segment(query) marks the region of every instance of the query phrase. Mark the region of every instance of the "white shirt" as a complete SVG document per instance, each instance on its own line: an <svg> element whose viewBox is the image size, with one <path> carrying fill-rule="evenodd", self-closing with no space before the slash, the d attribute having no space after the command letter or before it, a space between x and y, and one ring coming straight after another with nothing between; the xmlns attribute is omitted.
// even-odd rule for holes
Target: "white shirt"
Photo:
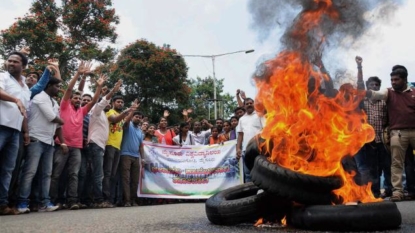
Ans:
<svg viewBox="0 0 415 233"><path fill-rule="evenodd" d="M195 131L189 131L189 134L193 136L192 137L194 141L194 145L206 145L206 139L208 138L207 134L208 136L210 133L210 129L205 131L201 131L198 133L193 132Z"/></svg>
<svg viewBox="0 0 415 233"><path fill-rule="evenodd" d="M181 145L195 145L195 142L193 137L190 133L189 131L185 141L182 141ZM173 139L173 141L176 145L180 145L180 135L176 135Z"/></svg>
<svg viewBox="0 0 415 233"><path fill-rule="evenodd" d="M94 105L89 114L90 114L89 126L88 135L88 143L92 142L96 144L101 148L105 150L105 146L106 146L109 134L109 124L108 119L104 111L103 111L105 107L109 104L109 100L107 100L104 96L101 101L98 103Z"/></svg>
<svg viewBox="0 0 415 233"><path fill-rule="evenodd" d="M28 108L31 93L29 89L25 83L25 78L23 75L22 78L23 86L20 85L17 80L13 77L7 72L3 73L0 73L0 88L10 95L17 98L22 102L26 109ZM16 104L16 103L5 101L0 100L0 125L12 128L21 131L23 121L24 117L21 114Z"/></svg>
<svg viewBox="0 0 415 233"><path fill-rule="evenodd" d="M252 138L262 131L262 130L265 125L265 118L263 117L259 117L255 111L250 115L247 113L240 118L238 124L236 128L236 133L243 132L242 152L246 150L245 149L250 139Z"/></svg>
<svg viewBox="0 0 415 233"><path fill-rule="evenodd" d="M50 145L54 145L54 141L53 138L55 134L56 129L59 124L50 122L55 119L59 114L59 106L57 102L49 96L46 92L42 91L32 99L30 106L30 116L28 120L29 136L37 139L42 142Z"/></svg>

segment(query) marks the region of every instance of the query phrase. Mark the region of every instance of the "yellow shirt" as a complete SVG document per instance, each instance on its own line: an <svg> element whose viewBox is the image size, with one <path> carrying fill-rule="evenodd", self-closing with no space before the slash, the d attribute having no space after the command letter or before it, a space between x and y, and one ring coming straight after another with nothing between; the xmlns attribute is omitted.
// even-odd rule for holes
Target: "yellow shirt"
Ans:
<svg viewBox="0 0 415 233"><path fill-rule="evenodd" d="M123 130L124 120L121 120L120 122L113 124L115 123L109 123L109 135L108 139L107 144L108 145L112 146L120 150L121 142L122 142ZM118 112L113 109L110 109L106 114L107 118L112 115L118 116L119 114Z"/></svg>

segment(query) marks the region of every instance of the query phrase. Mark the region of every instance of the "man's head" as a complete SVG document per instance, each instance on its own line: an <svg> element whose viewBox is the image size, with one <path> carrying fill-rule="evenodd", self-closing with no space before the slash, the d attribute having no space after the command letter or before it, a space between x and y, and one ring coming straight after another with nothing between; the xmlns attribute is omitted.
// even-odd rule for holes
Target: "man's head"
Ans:
<svg viewBox="0 0 415 233"><path fill-rule="evenodd" d="M201 122L197 121L196 120L193 124L193 131L196 133L200 132L202 127Z"/></svg>
<svg viewBox="0 0 415 233"><path fill-rule="evenodd" d="M15 51L11 53L10 53L8 58L6 62L7 69L10 74L14 76L15 75L21 75L21 73L24 67L27 65L28 61L27 57L23 54L20 52Z"/></svg>
<svg viewBox="0 0 415 233"><path fill-rule="evenodd" d="M378 77L374 76L372 77L370 77L366 82L366 87L368 90L372 90L376 91L380 90L381 85L381 81Z"/></svg>
<svg viewBox="0 0 415 233"><path fill-rule="evenodd" d="M407 87L407 79L408 73L406 68L402 66L402 67L394 69L391 73L390 75L391 77L391 84L394 89L394 90L401 91L405 90ZM394 67L396 67L395 65Z"/></svg>
<svg viewBox="0 0 415 233"><path fill-rule="evenodd" d="M244 101L244 103L245 109L248 114L252 114L254 110L254 100L250 98L246 98Z"/></svg>
<svg viewBox="0 0 415 233"><path fill-rule="evenodd" d="M33 87L38 81L40 77L40 74L34 71L29 73L28 73L26 77L26 83L29 88Z"/></svg>
<svg viewBox="0 0 415 233"><path fill-rule="evenodd" d="M50 96L52 97L56 97L57 96L59 92L62 87L61 80L53 77L51 77L44 91Z"/></svg>
<svg viewBox="0 0 415 233"><path fill-rule="evenodd" d="M140 124L142 119L143 115L141 112L137 111L136 110L133 114L132 123L137 126Z"/></svg>
<svg viewBox="0 0 415 233"><path fill-rule="evenodd" d="M81 93L78 91L76 91L72 93L71 98L71 104L76 108L80 107L81 103Z"/></svg>
<svg viewBox="0 0 415 233"><path fill-rule="evenodd" d="M224 120L220 118L216 119L216 120L215 124L219 131L220 132L222 132Z"/></svg>
<svg viewBox="0 0 415 233"><path fill-rule="evenodd" d="M92 95L85 93L87 94L83 94L82 96L82 100L81 105L82 107L86 105L90 102L92 101Z"/></svg>
<svg viewBox="0 0 415 233"><path fill-rule="evenodd" d="M244 115L246 110L242 107L237 107L234 111L234 115L239 118L243 116Z"/></svg>
<svg viewBox="0 0 415 233"><path fill-rule="evenodd" d="M115 109L117 111L122 111L122 110L124 106L124 101L122 96L118 95L112 98L112 103L113 109Z"/></svg>

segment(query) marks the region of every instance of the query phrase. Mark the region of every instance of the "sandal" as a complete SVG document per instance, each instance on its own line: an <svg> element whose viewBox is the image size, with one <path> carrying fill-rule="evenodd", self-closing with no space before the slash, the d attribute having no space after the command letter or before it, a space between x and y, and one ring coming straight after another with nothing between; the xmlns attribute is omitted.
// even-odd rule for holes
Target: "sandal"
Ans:
<svg viewBox="0 0 415 233"><path fill-rule="evenodd" d="M390 197L390 201L395 202L399 202L403 200L403 197L395 194Z"/></svg>

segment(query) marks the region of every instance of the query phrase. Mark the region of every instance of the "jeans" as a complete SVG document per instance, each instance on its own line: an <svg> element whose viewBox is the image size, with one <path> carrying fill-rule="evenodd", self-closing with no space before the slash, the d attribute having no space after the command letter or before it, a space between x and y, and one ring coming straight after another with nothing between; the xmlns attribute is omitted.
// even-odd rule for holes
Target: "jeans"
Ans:
<svg viewBox="0 0 415 233"><path fill-rule="evenodd" d="M369 170L370 175L368 180L372 182L372 192L377 198L380 194L380 177L383 171L385 180L384 181L385 193L392 193L391 176L391 157L384 147L383 143L369 143L364 145L365 155L365 160L366 166Z"/></svg>
<svg viewBox="0 0 415 233"><path fill-rule="evenodd" d="M104 149L103 149L96 144L94 143L89 143L89 153L91 157L92 161L92 169L93 191L94 201L95 203L99 203L103 202L103 193L102 191L104 175L103 167L104 155Z"/></svg>
<svg viewBox="0 0 415 233"><path fill-rule="evenodd" d="M20 182L19 201L29 203L29 196L31 192L32 182L35 176L38 169L39 163L41 163L42 170L41 173L41 199L43 205L47 205L50 201L49 193L50 187L52 170L53 162L53 158L54 146L38 141L34 142L32 141L28 146L28 156L27 156L22 169L22 174Z"/></svg>
<svg viewBox="0 0 415 233"><path fill-rule="evenodd" d="M415 161L413 149L411 146L409 146L406 152L405 157L405 178L406 176L405 190L412 194L415 194Z"/></svg>
<svg viewBox="0 0 415 233"><path fill-rule="evenodd" d="M409 129L405 130L391 130L391 150L392 156L391 173L391 177L393 188L393 195L403 197L403 188L402 177L404 168L405 154L409 145L415 148L415 129Z"/></svg>
<svg viewBox="0 0 415 233"><path fill-rule="evenodd" d="M248 168L245 163L245 151L242 151L243 167L244 179L244 183L250 182L251 180L250 170Z"/></svg>
<svg viewBox="0 0 415 233"><path fill-rule="evenodd" d="M10 183L9 190L9 203L14 204L12 205L17 205L17 203L19 195L19 184L20 186L19 180L21 175L21 171L23 166L23 163L27 153L27 148L24 144L23 139L23 133L20 133L19 146L18 154L16 160L15 167L13 171Z"/></svg>
<svg viewBox="0 0 415 233"><path fill-rule="evenodd" d="M93 186L92 177L92 168L91 153L90 155L88 145L81 150L81 163L80 170L78 176L78 195L81 203L86 204L88 204L92 202L92 184Z"/></svg>
<svg viewBox="0 0 415 233"><path fill-rule="evenodd" d="M67 202L70 204L76 203L78 200L77 193L78 187L78 174L80 169L81 161L81 152L79 148L69 147L69 151L67 154L63 154L62 149L59 147L54 155L53 169L50 190L50 196L53 202L55 203L59 196L59 185L60 177L66 165L68 175L67 190L66 196L67 198Z"/></svg>
<svg viewBox="0 0 415 233"><path fill-rule="evenodd" d="M137 157L130 156L126 155L122 155L121 158L121 164L122 182L123 192L124 202L127 203L131 203L131 201L136 201L137 197L138 183L140 171L140 167L139 158Z"/></svg>
<svg viewBox="0 0 415 233"><path fill-rule="evenodd" d="M357 172L354 178L356 184L360 185L364 185L368 183L370 179L370 162L368 158L369 157L367 153L367 144L365 144L357 153L354 157L355 163L356 161Z"/></svg>
<svg viewBox="0 0 415 233"><path fill-rule="evenodd" d="M111 193L113 189L115 189L117 182L117 176L116 176L118 168L120 156L120 150L112 146L107 145L105 149L104 159L103 172L104 170L103 189L103 198L107 201L108 201L112 202L111 197Z"/></svg>
<svg viewBox="0 0 415 233"><path fill-rule="evenodd" d="M10 185L13 170L15 166L18 153L20 137L20 132L12 128L0 125L0 206L8 204L8 192Z"/></svg>

